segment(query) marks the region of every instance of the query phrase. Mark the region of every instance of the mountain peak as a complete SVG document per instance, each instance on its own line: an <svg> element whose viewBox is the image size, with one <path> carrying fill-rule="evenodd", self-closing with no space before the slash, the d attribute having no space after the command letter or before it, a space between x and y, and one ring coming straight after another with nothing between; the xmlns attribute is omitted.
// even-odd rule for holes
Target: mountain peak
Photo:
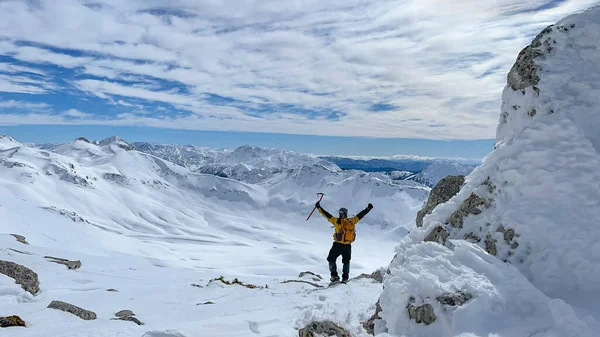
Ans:
<svg viewBox="0 0 600 337"><path fill-rule="evenodd" d="M17 141L11 137L6 134L2 134L0 137L0 149L5 149L17 147L22 145Z"/></svg>
<svg viewBox="0 0 600 337"><path fill-rule="evenodd" d="M0 139L9 141L16 142L15 139L6 134L2 134L1 136L0 134Z"/></svg>
<svg viewBox="0 0 600 337"><path fill-rule="evenodd" d="M99 142L98 145L101 146L116 145L119 147L129 151L130 150L134 150L137 148L132 144L131 144L121 138L117 136L112 136L107 138L106 138Z"/></svg>

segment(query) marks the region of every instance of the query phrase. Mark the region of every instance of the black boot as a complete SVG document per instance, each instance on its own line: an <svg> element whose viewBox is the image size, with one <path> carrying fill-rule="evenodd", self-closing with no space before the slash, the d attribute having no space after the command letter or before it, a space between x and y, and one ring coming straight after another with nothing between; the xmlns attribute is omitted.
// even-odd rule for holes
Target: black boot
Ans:
<svg viewBox="0 0 600 337"><path fill-rule="evenodd" d="M340 280L339 276L337 272L337 266L335 261L329 261L329 268L331 275L330 281L332 282L336 282Z"/></svg>
<svg viewBox="0 0 600 337"><path fill-rule="evenodd" d="M344 262L342 272L343 270L342 277L342 282L346 283L347 282L349 278L350 265L349 263L345 263Z"/></svg>

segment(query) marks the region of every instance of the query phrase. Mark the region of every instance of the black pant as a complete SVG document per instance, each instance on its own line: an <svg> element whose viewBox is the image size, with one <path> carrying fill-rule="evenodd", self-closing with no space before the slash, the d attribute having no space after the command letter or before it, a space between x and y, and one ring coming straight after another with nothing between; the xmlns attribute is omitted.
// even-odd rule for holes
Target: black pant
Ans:
<svg viewBox="0 0 600 337"><path fill-rule="evenodd" d="M342 277L344 279L348 279L349 275L350 264L351 254L351 244L343 244L336 242L334 242L329 252L327 259L329 263L329 267L332 277L338 277L336 261L339 256L342 255L343 270Z"/></svg>

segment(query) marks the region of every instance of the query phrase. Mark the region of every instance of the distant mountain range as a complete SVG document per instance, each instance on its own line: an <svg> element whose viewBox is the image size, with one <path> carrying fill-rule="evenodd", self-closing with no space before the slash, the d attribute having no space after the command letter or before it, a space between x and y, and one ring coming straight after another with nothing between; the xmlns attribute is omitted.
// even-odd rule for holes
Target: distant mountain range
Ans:
<svg viewBox="0 0 600 337"><path fill-rule="evenodd" d="M320 166L331 172L348 171L358 171L369 172L382 179L393 181L408 180L432 187L445 176L458 174L467 175L478 165L474 160L435 158L402 155L385 158L322 156L307 154L281 149L264 148L246 145L233 149L222 148L218 149L188 145L171 145L143 142L134 142L130 143L117 137L111 137L100 142L88 140L82 137L77 139L97 145L102 145L106 143L114 143L125 149L134 149L160 158L186 168L194 172L213 175L250 183L260 183L278 174L303 167ZM36 144L37 148L51 150L57 148L63 144Z"/></svg>

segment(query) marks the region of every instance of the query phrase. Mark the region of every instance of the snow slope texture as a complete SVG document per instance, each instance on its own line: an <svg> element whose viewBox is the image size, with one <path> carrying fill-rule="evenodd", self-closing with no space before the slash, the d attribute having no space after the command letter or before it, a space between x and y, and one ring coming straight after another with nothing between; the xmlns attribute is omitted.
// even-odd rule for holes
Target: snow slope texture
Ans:
<svg viewBox="0 0 600 337"><path fill-rule="evenodd" d="M505 88L495 150L466 179L465 185L456 196L424 218L424 227L413 230L398 247L380 300L382 309L377 331L393 335L428 336L594 336L598 334L600 310L596 300L600 294L600 157L600 58L600 6L566 18L543 30L533 43L522 51L508 77L508 84ZM414 296L414 306L429 304L437 319L428 326L411 319L406 308L410 296ZM463 291L473 296L461 305L442 304L436 297Z"/></svg>

